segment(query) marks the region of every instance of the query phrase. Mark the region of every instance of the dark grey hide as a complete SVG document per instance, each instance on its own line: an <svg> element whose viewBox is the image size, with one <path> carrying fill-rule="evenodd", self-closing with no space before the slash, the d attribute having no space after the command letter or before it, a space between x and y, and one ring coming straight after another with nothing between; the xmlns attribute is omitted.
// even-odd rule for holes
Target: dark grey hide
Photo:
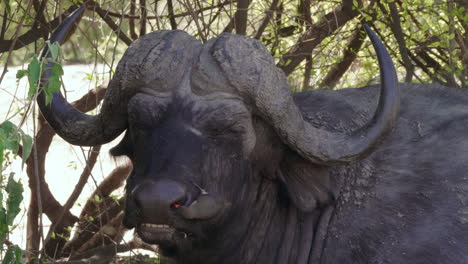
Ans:
<svg viewBox="0 0 468 264"><path fill-rule="evenodd" d="M112 151L113 156L126 155L131 159L134 169L127 181L124 226L134 229L144 241L159 245L161 252L181 264L210 263L304 264L371 263L468 263L468 91L432 85L397 84L390 58L372 32L368 31L378 53L383 85L335 91L321 90L291 94L284 75L274 64L273 59L259 42L242 36L223 34L203 45L183 31L160 31L145 35L131 45L120 62L109 86L101 113L91 117L73 110L60 94L55 94L51 106L45 106L43 95L37 99L43 114L57 133L73 144L84 145L103 144L125 131L125 137ZM51 39L62 42L76 13L61 26Z"/></svg>
<svg viewBox="0 0 468 264"><path fill-rule="evenodd" d="M400 84L401 95L400 117L393 132L368 158L348 166L328 168L328 174L337 184L333 186L336 194L331 216L322 241L323 247L319 263L468 263L468 144L468 90L433 85ZM336 91L318 91L296 94L295 98L307 118L318 126L330 124L336 129L359 127L369 116L369 110L375 107L375 98L378 92L376 86L355 89L347 89Z"/></svg>

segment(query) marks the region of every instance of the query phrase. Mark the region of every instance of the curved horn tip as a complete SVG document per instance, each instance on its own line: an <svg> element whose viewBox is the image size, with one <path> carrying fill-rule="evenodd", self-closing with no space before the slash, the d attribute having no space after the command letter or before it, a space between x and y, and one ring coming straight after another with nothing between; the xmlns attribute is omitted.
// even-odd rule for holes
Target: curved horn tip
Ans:
<svg viewBox="0 0 468 264"><path fill-rule="evenodd" d="M398 79L393 61L392 61L391 57L383 43L376 34L367 24L362 24L373 45L378 58L379 63L382 74L381 78L382 84L387 85L391 88L392 86L398 91L397 82L398 84Z"/></svg>
<svg viewBox="0 0 468 264"><path fill-rule="evenodd" d="M391 58L385 46L378 36L376 34L367 24L363 24L363 26L372 43L377 54L379 58L379 63L381 58L382 59L386 60L388 58L393 67L393 61L392 63Z"/></svg>
<svg viewBox="0 0 468 264"><path fill-rule="evenodd" d="M386 50L383 44L379 38L376 34L367 24L363 24L363 26L366 32L374 46L374 47L378 47L378 49L382 49L382 48Z"/></svg>
<svg viewBox="0 0 468 264"><path fill-rule="evenodd" d="M46 104L46 96L43 88L48 82L50 78L51 68L54 62L48 60L47 67L41 77L39 93L37 97L37 103L44 117L55 132L68 142L75 145L88 146L100 145L109 142L120 134L126 127L126 118L119 121L115 116L111 117L110 116L103 117L103 111L94 117L80 112L67 102L60 92L54 92L51 104ZM57 42L62 45L68 38L86 9L84 4L78 8L56 28L50 39L51 43ZM50 58L52 55L48 51L47 44L44 48L40 57L41 61L46 56Z"/></svg>
<svg viewBox="0 0 468 264"><path fill-rule="evenodd" d="M65 19L53 33L50 39L50 43L57 42L62 45L67 36L75 21L83 14L86 9L86 4L83 4L77 9L69 16Z"/></svg>

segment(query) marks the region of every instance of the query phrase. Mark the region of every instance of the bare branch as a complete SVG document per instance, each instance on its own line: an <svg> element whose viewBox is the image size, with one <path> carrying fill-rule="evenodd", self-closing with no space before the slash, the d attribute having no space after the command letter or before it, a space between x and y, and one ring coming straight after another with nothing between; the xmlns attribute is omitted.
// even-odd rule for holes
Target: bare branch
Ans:
<svg viewBox="0 0 468 264"><path fill-rule="evenodd" d="M337 29L345 24L350 20L358 15L358 12L353 9L349 2L353 1L343 1L343 4L336 8L326 15L319 21L311 26L299 39L296 45L291 48L284 56L283 54L281 61L278 66L288 75L311 53L314 48Z"/></svg>
<svg viewBox="0 0 468 264"><path fill-rule="evenodd" d="M52 194L45 180L45 158L55 133L46 122L42 116L39 116L39 127L35 136L35 143L32 150L37 153L35 158L32 154L26 162L27 173L29 181L29 187L31 191L31 198L28 211L27 236L27 248L28 254L37 254L39 247L39 225L38 221L39 215L37 195L37 186L40 186L42 199L45 203L43 207L44 212L53 223L58 217L63 208ZM86 112L95 108L104 97L105 90L105 86L100 86L92 90L78 100L71 104L82 112ZM73 215L67 210L61 222L62 226L71 226L79 219ZM38 176L38 180L36 177L36 171Z"/></svg>
<svg viewBox="0 0 468 264"><path fill-rule="evenodd" d="M129 45L133 42L132 41L125 33L121 31L121 29L111 18L106 11L101 8L99 4L92 0L89 0L87 3L89 9L93 10L98 13L98 14L106 23L117 35L125 44Z"/></svg>
<svg viewBox="0 0 468 264"><path fill-rule="evenodd" d="M173 7L172 5L172 14L169 10L168 11L169 15L151 16L147 16L146 19L149 20L165 18L170 18L168 19L184 17L192 14L191 12L187 11L188 12L183 12L176 14L174 14ZM227 0L216 4L214 4L208 7L201 8L197 10L192 11L197 14L205 11L223 7L226 5L236 2L238 0ZM141 16L133 14L122 14L108 10L105 10L106 14L110 16L121 18L130 19L141 19ZM168 8L169 9L170 9L169 5L169 1L171 1L171 6L173 1L169 0L168 1Z"/></svg>
<svg viewBox="0 0 468 264"><path fill-rule="evenodd" d="M136 7L136 0L131 0L130 5L130 13L131 17L129 19L129 27L130 35L133 40L136 40L138 37L135 31L135 21L134 21L136 17L133 15L135 15ZM123 17L123 15L119 16L122 17Z"/></svg>
<svg viewBox="0 0 468 264"><path fill-rule="evenodd" d="M62 219L66 212L68 212L75 203L77 199L81 193L84 187L87 182L93 168L97 160L101 146L100 145L92 148L88 156L85 167L73 191L62 208L60 213L54 221L49 229L48 233L45 240L45 244L46 252L49 251L49 256L54 258L57 256L50 255L53 251L55 253L62 248L57 248L57 242L58 238L55 238L51 244L50 238L53 232L62 233L67 236L68 236L70 232L64 229L68 226L60 225ZM62 244L63 244L67 241L63 241Z"/></svg>
<svg viewBox="0 0 468 264"><path fill-rule="evenodd" d="M167 2L169 15L169 19L170 21L171 27L173 30L177 29L177 24L175 20L175 18L173 6L172 0L168 0Z"/></svg>
<svg viewBox="0 0 468 264"><path fill-rule="evenodd" d="M33 0L33 5L36 12L36 16L33 23L32 27L33 29L38 28L38 23L39 23L44 27L48 24L44 16L44 12L47 2L47 0L44 0L39 3L38 0ZM42 36L45 38L47 38L47 34ZM51 29L50 28L45 31L50 31Z"/></svg>
<svg viewBox="0 0 468 264"><path fill-rule="evenodd" d="M113 199L109 197L112 192L123 185L132 168L131 164L129 163L125 165L115 168L99 185L87 201L83 208L79 218L81 223L78 228L78 230L73 238L67 243L60 256L67 255L81 247L85 242L92 238L92 233L97 232L99 229L96 224L97 223L104 225L115 215L122 210L121 204L125 201L122 198L117 205ZM97 203L94 198L96 195L100 197L101 203ZM89 222L90 216L91 217L96 220Z"/></svg>
<svg viewBox="0 0 468 264"><path fill-rule="evenodd" d="M265 29L273 16L274 13L277 8L279 1L280 0L273 0L269 8L265 12L265 16L260 25L256 33L254 38L257 39L259 39L262 35Z"/></svg>
<svg viewBox="0 0 468 264"><path fill-rule="evenodd" d="M147 15L146 0L140 0L140 13L141 17L140 22L140 36L142 36L146 34L146 27Z"/></svg>
<svg viewBox="0 0 468 264"><path fill-rule="evenodd" d="M0 85L4 77L7 72L7 65L8 65L11 58L12 52L10 51L14 50L15 45L16 43L19 39L19 32L22 27L23 22L27 16L32 5L32 1L29 1L29 3L24 14L21 19L17 28L14 34L15 37L14 38L10 46L4 48L7 49L8 47L8 54L4 68L2 73L0 77Z"/></svg>
<svg viewBox="0 0 468 264"><path fill-rule="evenodd" d="M59 256L66 256L71 254L77 250L81 248L81 246L92 238L94 234L100 230L102 226L104 226L108 223L115 217L123 211L124 199L120 199L116 202L111 198L103 199L96 211L91 215L87 215L84 219L80 219L80 224L73 238L67 242Z"/></svg>
<svg viewBox="0 0 468 264"><path fill-rule="evenodd" d="M89 263L98 264L108 264L117 253L122 253L130 251L136 249L144 249L158 253L157 247L146 244L139 241L131 240L130 242L116 245L115 244L107 245L102 246L88 250L79 254L75 260L54 262L47 262L43 264L91 264Z"/></svg>
<svg viewBox="0 0 468 264"><path fill-rule="evenodd" d="M406 70L405 82L411 82L414 74L414 67L408 54L408 49L404 37L399 14L395 2L388 3L390 11L391 21L392 21L391 25L391 29L396 39L398 44L398 48L402 58L403 64ZM386 13L385 8L381 7L382 11ZM379 4L380 7L380 3Z"/></svg>
<svg viewBox="0 0 468 264"><path fill-rule="evenodd" d="M192 1L184 1L184 4L185 6L189 11L190 12L194 22L195 22L196 28L197 26L198 35L202 40L204 42L206 41L206 37L199 23L199 19L198 15L194 12L190 2Z"/></svg>
<svg viewBox="0 0 468 264"><path fill-rule="evenodd" d="M352 63L356 58L359 51L364 41L365 36L363 28L359 26L355 31L350 38L349 41L344 50L342 60L331 68L323 79L317 87L331 89L336 85Z"/></svg>
<svg viewBox="0 0 468 264"><path fill-rule="evenodd" d="M302 87L302 91L309 90L310 86L311 73L312 67L312 57L310 54L306 59L305 71L304 76Z"/></svg>
<svg viewBox="0 0 468 264"><path fill-rule="evenodd" d="M435 75L437 74L432 73L426 65L422 62L420 58L410 52L409 53L410 58L414 61L416 65L422 69L432 80L433 81L440 84L444 84L444 82Z"/></svg>
<svg viewBox="0 0 468 264"><path fill-rule="evenodd" d="M237 34L245 35L246 34L247 22L247 15L248 9L250 2L249 0L238 0L237 6L237 10L234 17L234 22Z"/></svg>
<svg viewBox="0 0 468 264"><path fill-rule="evenodd" d="M8 14L6 8L4 11L2 25L0 32L0 44L4 39L7 26Z"/></svg>
<svg viewBox="0 0 468 264"><path fill-rule="evenodd" d="M111 244L114 245L120 243L126 230L123 225L122 222L124 214L122 210L118 215L114 217L107 223L101 226L98 232L95 232L91 238L80 246L74 254L70 256L70 260L79 259L77 255L81 255L80 253L97 247L100 245L107 245Z"/></svg>
<svg viewBox="0 0 468 264"><path fill-rule="evenodd" d="M11 50L16 50L21 48L27 45L32 43L40 38L45 35L49 35L53 29L55 29L61 22L64 19L68 16L75 10L79 7L77 6L71 6L59 16L55 18L44 26L37 29L32 28L27 32L17 38L10 40L0 40L0 53L8 51L11 53ZM19 30L20 26L16 29ZM22 25L23 23L18 24Z"/></svg>
<svg viewBox="0 0 468 264"><path fill-rule="evenodd" d="M125 164L127 165L117 167L102 181L90 197L98 196L102 199L107 198L115 190L121 187L126 179L130 173L132 169L131 163ZM80 214L80 218L84 218L88 215L93 215L97 209L96 202L92 199L88 199L82 210Z"/></svg>

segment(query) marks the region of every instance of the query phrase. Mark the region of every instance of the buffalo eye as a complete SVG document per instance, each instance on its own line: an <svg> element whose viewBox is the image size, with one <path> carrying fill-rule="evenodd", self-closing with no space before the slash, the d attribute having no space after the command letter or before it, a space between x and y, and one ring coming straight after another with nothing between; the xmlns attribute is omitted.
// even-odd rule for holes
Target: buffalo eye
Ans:
<svg viewBox="0 0 468 264"><path fill-rule="evenodd" d="M130 101L128 107L128 115L130 126L134 128L150 129L157 125L163 116L167 109L169 103L168 99L164 98L160 98L143 94L136 94Z"/></svg>
<svg viewBox="0 0 468 264"><path fill-rule="evenodd" d="M233 135L237 135L241 134L244 130L244 128L241 123L240 121L236 120L229 119L227 120L212 120L205 125L205 129L204 129L208 136L209 137L223 137Z"/></svg>

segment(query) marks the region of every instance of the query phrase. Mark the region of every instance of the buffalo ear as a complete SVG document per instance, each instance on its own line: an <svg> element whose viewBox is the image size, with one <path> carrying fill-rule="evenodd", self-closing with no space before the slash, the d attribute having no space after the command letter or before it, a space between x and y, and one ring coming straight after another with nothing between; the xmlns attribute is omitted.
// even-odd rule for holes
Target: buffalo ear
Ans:
<svg viewBox="0 0 468 264"><path fill-rule="evenodd" d="M307 161L294 152L288 151L284 159L281 163L279 176L285 187L291 200L297 208L304 212L311 212L318 207L322 207L328 204L334 200L333 190L332 189L334 185L331 181L328 170L328 167L313 164Z"/></svg>

